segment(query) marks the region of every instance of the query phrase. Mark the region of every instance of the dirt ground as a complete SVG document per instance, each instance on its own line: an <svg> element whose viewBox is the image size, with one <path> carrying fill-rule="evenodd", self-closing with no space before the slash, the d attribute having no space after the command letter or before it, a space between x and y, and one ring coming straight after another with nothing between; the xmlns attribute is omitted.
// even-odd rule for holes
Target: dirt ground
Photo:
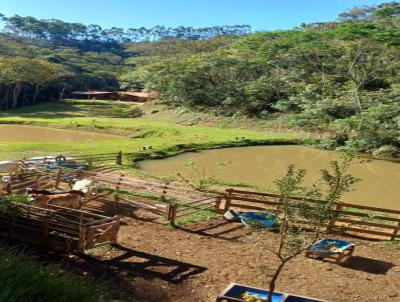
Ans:
<svg viewBox="0 0 400 302"><path fill-rule="evenodd" d="M183 229L172 229L140 210L123 214L134 218L124 217L119 236L119 246L111 248L99 248L92 251L90 256L79 265L80 273L96 276L103 279L112 286L116 294L115 301L162 302L204 302L215 301L216 295L232 282L265 288L273 269L278 263L273 253L267 248L273 248L277 241L277 235L269 231L265 237L262 245L254 244L257 235L248 228L235 223L229 223L220 218L188 226ZM350 239L357 244L354 257L340 265L330 262L311 259L301 255L288 264L278 282L276 290L333 301L376 301L389 302L400 301L400 251L384 246L380 243L355 239Z"/></svg>

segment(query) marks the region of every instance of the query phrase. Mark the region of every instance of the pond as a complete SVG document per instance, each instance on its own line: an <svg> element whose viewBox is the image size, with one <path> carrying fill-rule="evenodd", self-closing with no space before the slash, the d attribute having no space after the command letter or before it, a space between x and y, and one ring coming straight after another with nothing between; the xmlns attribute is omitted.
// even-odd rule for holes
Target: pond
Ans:
<svg viewBox="0 0 400 302"><path fill-rule="evenodd" d="M67 142L90 141L110 140L115 139L121 139L121 136L92 132L57 129L25 125L4 124L0 124L0 142L38 142L42 143L49 142Z"/></svg>
<svg viewBox="0 0 400 302"><path fill-rule="evenodd" d="M332 151L320 150L303 146L257 146L251 147L217 149L184 154L160 160L151 160L140 162L139 167L145 171L163 176L176 175L177 170L187 177L196 177L197 173L187 166L187 162L194 161L196 166L205 170L205 175L229 182L236 182L261 185L270 188L274 188L273 181L283 177L289 164L294 164L299 168L303 168L307 170L306 184L310 184L319 178L321 169L328 168L331 160L340 159L340 153ZM400 209L400 163L378 160L372 160L353 166L350 170L351 174L362 179L358 184L354 185L354 191L346 193L342 198L344 202L395 209Z"/></svg>

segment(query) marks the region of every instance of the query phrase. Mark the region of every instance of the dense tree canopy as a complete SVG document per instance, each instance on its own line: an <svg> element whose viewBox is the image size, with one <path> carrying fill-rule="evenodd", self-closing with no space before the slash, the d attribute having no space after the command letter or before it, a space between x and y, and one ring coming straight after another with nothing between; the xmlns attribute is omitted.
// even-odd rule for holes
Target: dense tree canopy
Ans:
<svg viewBox="0 0 400 302"><path fill-rule="evenodd" d="M250 26L246 25L234 25L218 26L199 28L180 26L176 28L172 28L158 25L151 28L130 28L126 30L115 27L104 29L98 25L86 25L79 23L69 23L54 19L46 20L40 20L33 17L23 17L16 15L9 17L0 14L0 20L2 21L5 32L16 37L24 37L49 41L54 44L79 47L83 50L101 50L113 48L117 49L121 47L121 43L128 42L140 42L177 39L194 40L204 40L219 36L233 35L238 36L249 34L251 30Z"/></svg>
<svg viewBox="0 0 400 302"><path fill-rule="evenodd" d="M141 87L159 92L161 100L175 106L190 106L213 111L226 115L242 114L258 118L286 117L287 124L319 133L320 144L329 147L337 147L356 140L361 151L397 154L400 148L400 123L399 119L400 103L400 55L400 4L396 1L373 6L356 7L340 14L335 22L303 24L292 30L250 33L250 27L245 25L208 27L195 29L191 27L168 28L161 26L125 30L118 28L103 29L99 26L63 22L59 20L39 20L32 17L0 16L4 31L0 36L0 107L7 108L31 104L41 100L48 100L77 89L132 90Z"/></svg>
<svg viewBox="0 0 400 302"><path fill-rule="evenodd" d="M171 54L157 60L151 60L122 76L125 83L131 81L144 83L147 88L159 91L163 99L171 104L217 108L221 113L230 115L239 113L262 118L273 115L282 114L289 115L289 123L294 126L299 126L320 133L320 138L329 137L323 140L323 144L330 147L336 147L352 140L357 140L360 150L367 151L376 150L383 146L393 146L386 150L397 150L400 146L399 112L400 108L400 98L398 94L400 57L400 4L395 1L376 6L355 8L341 14L337 22L321 23L305 25L293 30L255 33L233 41L228 47L220 47L215 50L176 55Z"/></svg>
<svg viewBox="0 0 400 302"><path fill-rule="evenodd" d="M68 75L64 68L60 65L49 62L45 60L35 59L31 59L20 57L14 57L10 58L0 58L0 82L1 102L5 108L16 108L20 101L22 105L31 104L35 104L40 93L44 93L48 97L54 92L46 91L46 89L52 82L64 76Z"/></svg>

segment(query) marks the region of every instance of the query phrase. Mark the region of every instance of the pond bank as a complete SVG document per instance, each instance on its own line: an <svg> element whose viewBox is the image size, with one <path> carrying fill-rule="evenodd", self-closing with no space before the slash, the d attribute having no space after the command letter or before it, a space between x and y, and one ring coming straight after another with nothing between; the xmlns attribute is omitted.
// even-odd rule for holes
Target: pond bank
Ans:
<svg viewBox="0 0 400 302"><path fill-rule="evenodd" d="M94 132L72 130L58 129L30 125L12 124L0 124L0 141L3 142L52 142L98 141L106 140L123 139L124 137L116 135Z"/></svg>
<svg viewBox="0 0 400 302"><path fill-rule="evenodd" d="M137 164L143 171L162 176L174 176L178 170L185 177L189 178L210 177L233 183L237 182L257 185L267 188L274 188L274 180L282 178L289 164L294 164L299 168L304 168L309 172L305 182L310 185L319 178L321 169L329 168L330 161L340 159L340 153L336 152L316 149L303 146L283 145L277 146L257 146L238 148L229 148L204 151L193 153L187 153L161 160L144 161ZM344 202L385 208L400 209L400 206L396 203L395 196L399 196L400 170L399 163L384 161L371 160L354 166L348 172L360 178L361 182L354 186L354 191L345 194L343 198ZM188 162L194 162L195 169L191 163L188 168ZM203 175L198 175L197 169Z"/></svg>

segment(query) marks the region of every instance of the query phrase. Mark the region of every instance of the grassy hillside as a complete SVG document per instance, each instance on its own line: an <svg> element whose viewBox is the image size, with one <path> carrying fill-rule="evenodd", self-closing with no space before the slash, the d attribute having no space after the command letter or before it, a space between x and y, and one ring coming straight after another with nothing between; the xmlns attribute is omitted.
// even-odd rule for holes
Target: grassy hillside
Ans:
<svg viewBox="0 0 400 302"><path fill-rule="evenodd" d="M54 154L91 154L123 151L124 152L138 152L142 147L151 145L156 151L173 152L173 147L179 144L194 144L204 147L217 147L224 144L237 144L236 137L244 137L250 141L240 144L251 144L251 141L281 141L286 142L301 138L296 134L291 134L255 131L221 128L179 125L169 122L159 121L147 118L126 117L133 116L140 109L131 103L123 103L100 101L76 101L47 103L0 113L0 123L20 123L67 129L82 130L120 134L124 138L107 141L81 142L54 142L42 143L28 142L14 143L4 142L0 143L0 158L20 158L33 155Z"/></svg>

